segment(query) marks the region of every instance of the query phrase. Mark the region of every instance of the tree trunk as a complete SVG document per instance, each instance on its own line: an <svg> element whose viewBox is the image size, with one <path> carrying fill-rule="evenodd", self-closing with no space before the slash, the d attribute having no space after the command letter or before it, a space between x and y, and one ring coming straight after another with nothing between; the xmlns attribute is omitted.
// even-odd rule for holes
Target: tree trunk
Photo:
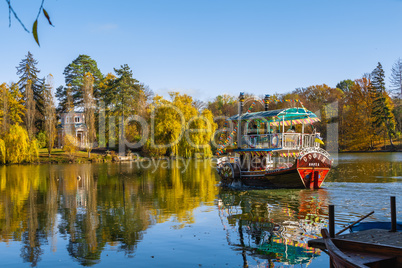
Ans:
<svg viewBox="0 0 402 268"><path fill-rule="evenodd" d="M396 149L395 145L394 145L392 140L392 136L390 132L388 132L388 134L390 142L391 147L391 151L395 151Z"/></svg>

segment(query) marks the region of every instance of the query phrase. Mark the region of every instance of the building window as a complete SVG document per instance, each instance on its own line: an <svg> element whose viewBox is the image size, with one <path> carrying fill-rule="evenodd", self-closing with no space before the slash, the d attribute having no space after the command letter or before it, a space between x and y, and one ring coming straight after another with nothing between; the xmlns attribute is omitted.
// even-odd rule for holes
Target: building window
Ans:
<svg viewBox="0 0 402 268"><path fill-rule="evenodd" d="M66 117L66 123L69 123L69 117Z"/></svg>
<svg viewBox="0 0 402 268"><path fill-rule="evenodd" d="M79 117L75 117L75 123L79 123L80 122L80 118Z"/></svg>

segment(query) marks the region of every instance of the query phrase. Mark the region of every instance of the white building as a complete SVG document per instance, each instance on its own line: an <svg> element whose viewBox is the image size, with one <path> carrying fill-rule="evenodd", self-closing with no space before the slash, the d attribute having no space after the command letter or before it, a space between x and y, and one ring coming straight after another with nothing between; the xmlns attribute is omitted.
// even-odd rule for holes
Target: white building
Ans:
<svg viewBox="0 0 402 268"><path fill-rule="evenodd" d="M66 134L69 134L76 138L77 146L81 147L85 147L87 140L87 128L85 122L85 117L84 113L80 112L70 112L68 113L62 113L60 116L60 121L58 127L58 147L62 147L64 144L64 138Z"/></svg>

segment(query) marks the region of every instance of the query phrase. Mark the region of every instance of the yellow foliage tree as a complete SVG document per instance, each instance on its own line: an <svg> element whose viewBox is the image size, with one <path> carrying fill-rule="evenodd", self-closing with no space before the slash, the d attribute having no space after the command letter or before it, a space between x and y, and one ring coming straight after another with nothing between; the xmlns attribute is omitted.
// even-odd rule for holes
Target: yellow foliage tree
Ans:
<svg viewBox="0 0 402 268"><path fill-rule="evenodd" d="M16 163L21 163L26 160L29 155L30 148L30 144L28 134L26 130L21 126L19 124L11 125L9 132L5 135L4 139L6 150L6 162L11 164Z"/></svg>
<svg viewBox="0 0 402 268"><path fill-rule="evenodd" d="M27 162L32 163L37 162L39 158L39 143L36 139L32 139L29 144L27 156L26 160Z"/></svg>
<svg viewBox="0 0 402 268"><path fill-rule="evenodd" d="M167 154L173 156L188 157L192 157L199 153L204 157L210 157L212 154L209 142L216 128L216 124L213 121L213 115L209 110L205 110L200 114L195 106L192 98L185 94L181 95L176 92L170 93L171 101L166 100L157 95L151 107L151 136L151 141L147 143L146 147L151 149L154 154L159 154L159 156Z"/></svg>
<svg viewBox="0 0 402 268"><path fill-rule="evenodd" d="M70 160L73 160L75 156L75 154L77 150L76 141L74 137L72 135L68 134L64 136L64 143L63 150L68 153Z"/></svg>
<svg viewBox="0 0 402 268"><path fill-rule="evenodd" d="M10 124L13 123L15 124L23 122L22 118L23 118L25 111L23 95L21 93L17 84L12 84L10 88L8 103L9 114Z"/></svg>
<svg viewBox="0 0 402 268"><path fill-rule="evenodd" d="M5 164L6 162L6 149L4 140L0 139L0 163Z"/></svg>

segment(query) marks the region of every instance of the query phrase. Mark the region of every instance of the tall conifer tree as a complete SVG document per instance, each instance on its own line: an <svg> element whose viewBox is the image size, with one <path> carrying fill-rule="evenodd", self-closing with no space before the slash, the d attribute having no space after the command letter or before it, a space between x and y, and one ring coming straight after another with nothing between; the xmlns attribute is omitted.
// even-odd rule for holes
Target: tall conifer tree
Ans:
<svg viewBox="0 0 402 268"><path fill-rule="evenodd" d="M377 67L373 70L372 75L371 86L371 90L373 101L373 110L372 112L374 119L373 123L378 132L384 132L384 135L388 136L392 149L396 149L395 148L392 141L392 137L395 131L395 121L393 113L393 106L389 96L386 91L385 84L385 75L381 63L378 63Z"/></svg>
<svg viewBox="0 0 402 268"><path fill-rule="evenodd" d="M71 86L71 93L73 98L74 106L77 107L83 107L83 97L82 86L83 88L85 74L88 72L92 74L94 80L93 87L94 92L93 95L96 100L99 96L99 84L102 80L103 76L99 69L98 69L96 61L87 55L79 55L75 60L66 67L63 73L65 77L65 84ZM60 104L59 108L65 107L67 100L66 101L67 91L66 93L67 87L59 87L57 90L56 96L58 99Z"/></svg>
<svg viewBox="0 0 402 268"><path fill-rule="evenodd" d="M44 79L40 79L37 75L41 72L37 67L38 61L34 59L32 54L28 50L28 53L24 59L20 63L17 67L17 74L20 78L18 82L19 90L23 95L26 105L34 105L34 107L26 107L26 113L33 112L35 113L32 115L35 128L38 130L42 130L44 121L44 102L43 89ZM33 103L28 101L27 100L32 92ZM27 88L30 89L27 93ZM29 114L28 117L32 117Z"/></svg>

